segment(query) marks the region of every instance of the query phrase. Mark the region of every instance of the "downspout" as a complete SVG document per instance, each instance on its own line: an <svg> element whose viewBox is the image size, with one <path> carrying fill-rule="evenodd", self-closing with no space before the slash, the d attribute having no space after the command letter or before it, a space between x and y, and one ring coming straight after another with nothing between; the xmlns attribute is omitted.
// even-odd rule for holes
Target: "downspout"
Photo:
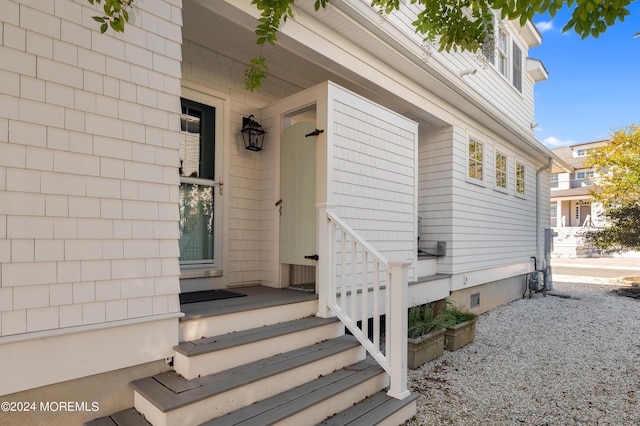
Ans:
<svg viewBox="0 0 640 426"><path fill-rule="evenodd" d="M550 279L551 274L550 265L550 253L544 251L543 242L541 245L541 240L544 241L545 235L545 231L542 227L541 206L541 194L541 174L552 166L553 162L553 158L549 157L548 163L536 171L536 241L537 259L544 259L542 263L542 268L545 272L545 285L547 285L547 290L551 290L552 285ZM547 204L550 200L546 200Z"/></svg>

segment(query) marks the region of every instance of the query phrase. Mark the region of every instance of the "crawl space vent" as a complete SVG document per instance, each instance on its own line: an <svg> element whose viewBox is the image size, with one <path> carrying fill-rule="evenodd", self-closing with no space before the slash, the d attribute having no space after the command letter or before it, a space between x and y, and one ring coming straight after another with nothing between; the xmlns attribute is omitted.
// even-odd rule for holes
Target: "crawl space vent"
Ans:
<svg viewBox="0 0 640 426"><path fill-rule="evenodd" d="M478 307L480 304L480 293L475 293L470 295L470 306L471 308Z"/></svg>

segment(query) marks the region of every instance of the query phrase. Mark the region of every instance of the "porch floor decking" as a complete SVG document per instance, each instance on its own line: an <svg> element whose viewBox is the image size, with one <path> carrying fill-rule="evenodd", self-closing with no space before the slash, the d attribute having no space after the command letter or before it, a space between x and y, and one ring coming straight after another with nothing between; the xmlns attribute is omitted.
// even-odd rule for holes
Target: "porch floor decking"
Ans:
<svg viewBox="0 0 640 426"><path fill-rule="evenodd" d="M227 290L246 295L246 297L240 297L184 304L181 305L181 310L185 315L179 320L182 322L196 319L252 310L313 300L318 300L318 295L312 292L308 292L283 288L274 288L262 286L250 286L246 287L229 288Z"/></svg>

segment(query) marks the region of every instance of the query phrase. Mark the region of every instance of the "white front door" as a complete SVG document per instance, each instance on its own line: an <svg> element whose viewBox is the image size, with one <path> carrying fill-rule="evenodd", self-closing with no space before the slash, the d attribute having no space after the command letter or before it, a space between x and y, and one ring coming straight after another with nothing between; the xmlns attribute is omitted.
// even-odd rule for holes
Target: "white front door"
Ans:
<svg viewBox="0 0 640 426"><path fill-rule="evenodd" d="M316 255L316 144L316 138L304 136L315 130L315 123L307 122L299 122L287 128L281 136L280 181L280 263L295 265L315 265L315 261L304 257Z"/></svg>

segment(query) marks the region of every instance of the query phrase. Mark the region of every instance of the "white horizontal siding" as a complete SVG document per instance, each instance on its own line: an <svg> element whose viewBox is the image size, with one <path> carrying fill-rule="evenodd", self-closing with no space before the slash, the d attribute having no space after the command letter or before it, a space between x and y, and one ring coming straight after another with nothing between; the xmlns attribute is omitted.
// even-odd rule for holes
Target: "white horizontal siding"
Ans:
<svg viewBox="0 0 640 426"><path fill-rule="evenodd" d="M503 141L498 142L480 134L468 133L465 127L455 126L440 129L430 128L421 133L419 149L419 214L422 218L422 227L420 248L428 252L433 251L437 241L447 241L447 256L438 260L438 272L457 273L531 261L530 257L536 255L536 170L540 165ZM466 146L469 135L484 144L484 181L479 184L467 180L467 155ZM508 157L508 187L506 192L494 189L495 172L494 156L497 149ZM525 197L515 195L515 160L526 164ZM542 206L542 214L548 216L548 202Z"/></svg>
<svg viewBox="0 0 640 426"><path fill-rule="evenodd" d="M533 93L534 81L528 76L526 69L522 69L522 93L513 86L511 78L511 67L509 71L509 78L505 78L494 65L489 63L485 64L471 53L467 52L438 52L438 45L425 44L421 35L415 32L415 28L411 23L415 21L423 5L402 3L399 9L382 19L382 25L393 25L401 31L406 38L398 42L403 43L412 43L418 46L423 46L424 55L421 59L428 63L435 63L440 64L457 76L461 70L472 68L477 70L476 74L462 78L468 87L489 102L510 120L527 131L531 131L530 124L534 118L534 102ZM525 43L521 39L512 23L508 22L503 25L510 35L508 43L510 53L512 41L515 40L522 51L523 56L522 60L523 68L528 54ZM369 0L361 0L368 4Z"/></svg>
<svg viewBox="0 0 640 426"><path fill-rule="evenodd" d="M467 135L459 132L454 144L459 147L455 152L454 165L456 178L453 183L453 201L452 224L454 232L452 238L453 265L452 272L494 267L512 263L529 261L531 256L536 255L536 186L535 179L536 165L529 159L508 145L500 144L487 138L473 138L484 143L484 181L482 185L467 181L467 162L466 153ZM494 189L495 171L495 147L508 156L508 185L506 193ZM515 195L515 159L525 164L525 197Z"/></svg>

